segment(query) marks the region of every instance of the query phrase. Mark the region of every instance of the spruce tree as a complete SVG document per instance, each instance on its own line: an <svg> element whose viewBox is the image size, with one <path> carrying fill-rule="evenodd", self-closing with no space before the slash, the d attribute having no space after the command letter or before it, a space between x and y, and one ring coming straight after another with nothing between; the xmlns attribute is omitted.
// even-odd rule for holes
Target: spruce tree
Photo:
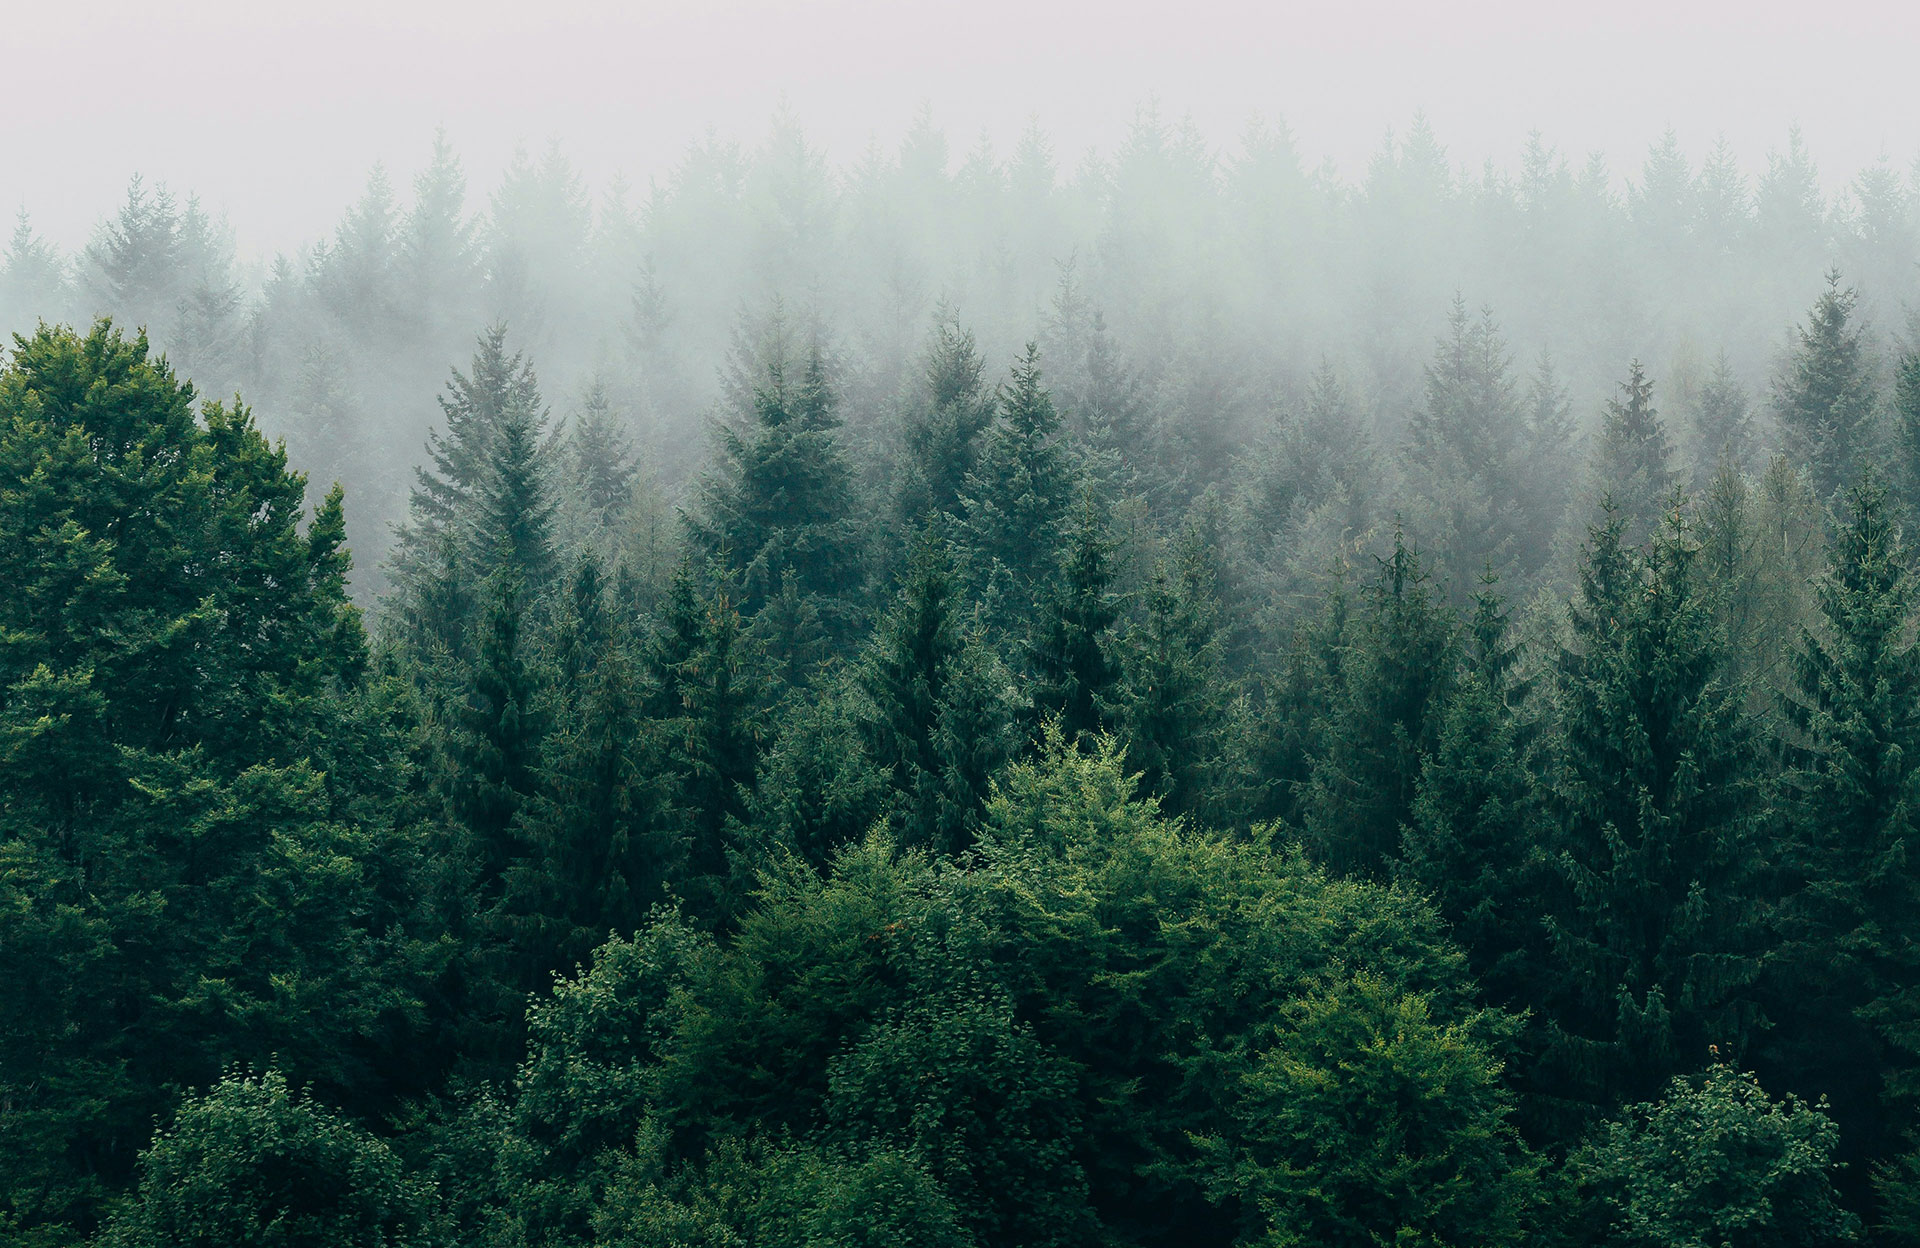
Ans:
<svg viewBox="0 0 1920 1248"><path fill-rule="evenodd" d="M506 353L506 326L497 323L481 335L468 373L455 369L439 401L447 427L428 433L428 466L416 467L407 523L397 531L393 566L404 600L413 610L429 598L447 596L446 586L435 586L456 565L475 583L500 572L520 582L523 589L537 592L553 574L555 556L552 533L554 507L544 461L545 410L532 368L521 353Z"/></svg>
<svg viewBox="0 0 1920 1248"><path fill-rule="evenodd" d="M980 439L995 414L994 402L982 379L984 363L976 347L973 334L950 319L936 325L925 368L923 405L911 415L905 434L907 460L898 502L903 523L915 529L936 515L957 513L967 476L975 468Z"/></svg>
<svg viewBox="0 0 1920 1248"><path fill-rule="evenodd" d="M1829 499L1851 481L1876 450L1874 423L1875 394L1864 331L1855 321L1856 290L1841 287L1839 271L1831 269L1827 276L1828 289L1817 299L1804 328L1800 328L1784 374L1775 380L1773 395L1775 414L1795 458L1808 467L1820 498Z"/></svg>
<svg viewBox="0 0 1920 1248"><path fill-rule="evenodd" d="M1910 350L1902 354L1897 368L1894 401L1899 468L1897 480L1903 492L1903 501L1909 510L1920 514L1920 350Z"/></svg>
<svg viewBox="0 0 1920 1248"><path fill-rule="evenodd" d="M1637 359L1631 363L1628 379L1620 385L1621 396L1608 401L1592 467L1592 496L1610 500L1614 512L1626 523L1622 541L1634 545L1650 536L1657 527L1677 480L1671 461L1672 451L1662 422L1652 402L1653 385Z"/></svg>
<svg viewBox="0 0 1920 1248"><path fill-rule="evenodd" d="M1524 420L1505 344L1489 310L1472 318L1463 300L1456 298L1449 319L1449 329L1425 370L1425 404L1411 416L1407 454L1411 469L1432 481L1421 529L1444 558L1452 581L1463 586L1484 567L1507 568L1518 560L1518 454L1523 448Z"/></svg>
<svg viewBox="0 0 1920 1248"><path fill-rule="evenodd" d="M1235 723L1230 702L1230 684L1224 671L1220 613L1212 567L1198 530L1190 525L1181 537L1173 570L1159 566L1145 596L1145 619L1125 646L1125 715L1128 769L1140 773L1143 790L1160 798L1162 809L1174 814L1207 813L1215 827L1232 821L1226 776Z"/></svg>
<svg viewBox="0 0 1920 1248"><path fill-rule="evenodd" d="M985 599L993 624L1015 637L1023 633L1041 599L1066 535L1075 483L1050 393L1043 387L1037 347L1030 343L1023 358L1014 366L1010 382L1000 388L999 413L984 436L976 466L966 479L961 500L970 579Z"/></svg>
<svg viewBox="0 0 1920 1248"><path fill-rule="evenodd" d="M1119 722L1121 711L1118 703L1120 670L1113 631L1119 617L1119 606L1113 590L1112 547L1098 503L1090 494L1083 500L1078 521L1062 553L1060 568L1043 601L1026 650L1032 681L1030 705L1036 724L1057 719L1063 739L1070 742L1110 729Z"/></svg>
<svg viewBox="0 0 1920 1248"><path fill-rule="evenodd" d="M952 603L951 573L944 544L930 528L917 542L894 607L880 623L863 668L862 682L874 710L866 725L868 747L875 762L890 774L897 808L896 821L903 844L934 844L938 829L942 766L936 742L940 709L947 695L947 683L962 648L961 625Z"/></svg>
<svg viewBox="0 0 1920 1248"><path fill-rule="evenodd" d="M722 425L713 469L700 482L698 506L686 516L693 545L740 580L739 611L748 618L756 614L779 592L783 577L791 570L799 591L814 605L830 638L844 642L857 619L864 580L853 476L840 443L841 427L819 344L813 345L798 381L789 378L786 361L775 357L752 394L751 418L742 426Z"/></svg>
<svg viewBox="0 0 1920 1248"><path fill-rule="evenodd" d="M1367 592L1363 613L1347 642L1333 704L1328 709L1324 748L1310 762L1310 776L1302 791L1300 820L1306 844L1333 872L1362 877L1387 875L1410 813L1423 763L1432 750L1449 691L1457 647L1457 626L1452 610L1437 594L1421 558L1397 529L1391 554L1378 561L1378 574Z"/></svg>
<svg viewBox="0 0 1920 1248"><path fill-rule="evenodd" d="M1781 1017L1772 1048L1810 1092L1829 1096L1849 1137L1847 1156L1884 1156L1915 1118L1920 1076L1920 870L1914 860L1920 843L1920 653L1913 640L1916 589L1911 556L1893 519L1886 486L1871 481L1849 490L1847 515L1829 550L1827 570L1818 587L1819 627L1805 630L1794 663L1793 693L1784 703L1793 729L1788 809L1793 835L1783 865L1790 891L1780 909L1781 945L1771 961Z"/></svg>
<svg viewBox="0 0 1920 1248"><path fill-rule="evenodd" d="M1695 481L1708 481L1723 462L1740 471L1750 471L1754 453L1754 435L1747 393L1733 373L1726 352L1721 351L1705 383L1699 387L1694 399L1692 413Z"/></svg>
<svg viewBox="0 0 1920 1248"><path fill-rule="evenodd" d="M1532 977L1543 961L1545 932L1539 906L1550 845L1539 766L1537 733L1522 712L1531 685L1515 671L1522 657L1495 576L1484 577L1466 633L1462 669L1441 717L1432 753L1425 759L1402 840L1398 875L1420 887L1450 924L1489 1000L1505 1008L1525 1008L1531 998Z"/></svg>
<svg viewBox="0 0 1920 1248"><path fill-rule="evenodd" d="M1697 545L1677 507L1645 549L1624 546L1625 517L1609 508L1590 535L1559 673L1560 755L1555 792L1559 825L1558 866L1566 891L1550 924L1558 977L1543 1005L1552 1060L1542 1084L1573 1103L1604 1108L1652 1096L1671 1075L1705 1064L1711 1044L1736 1054L1752 1034L1757 906L1754 853L1758 758L1739 691L1724 680L1724 648L1699 581Z"/></svg>

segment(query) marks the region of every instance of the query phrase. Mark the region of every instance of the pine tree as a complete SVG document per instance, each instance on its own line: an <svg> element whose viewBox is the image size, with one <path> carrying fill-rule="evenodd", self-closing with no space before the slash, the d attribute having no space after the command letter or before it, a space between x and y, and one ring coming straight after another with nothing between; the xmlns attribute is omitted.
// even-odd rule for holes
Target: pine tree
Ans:
<svg viewBox="0 0 1920 1248"><path fill-rule="evenodd" d="M1421 529L1442 554L1454 582L1464 585L1484 567L1507 568L1518 560L1518 453L1523 449L1524 421L1505 346L1489 310L1474 319L1457 297L1450 316L1448 335L1439 341L1434 360L1425 369L1425 405L1411 417L1407 455L1413 470L1432 482Z"/></svg>
<svg viewBox="0 0 1920 1248"><path fill-rule="evenodd" d="M571 431L570 450L575 488L588 521L602 532L616 527L631 501L639 467L631 440L621 428L604 381L596 375L583 398Z"/></svg>
<svg viewBox="0 0 1920 1248"><path fill-rule="evenodd" d="M727 851L731 827L746 818L745 796L753 783L761 750L764 683L739 615L723 589L708 604L701 646L680 673L686 705L677 761L682 771L680 802L688 814L687 895L697 908L717 920L733 903Z"/></svg>
<svg viewBox="0 0 1920 1248"><path fill-rule="evenodd" d="M1182 535L1172 573L1159 566L1145 596L1145 620L1126 645L1125 715L1128 769L1141 774L1143 790L1160 798L1162 809L1173 814L1206 814L1212 827L1231 823L1231 796L1225 792L1231 737L1236 727L1229 702L1230 684L1224 671L1220 615L1212 566L1197 529L1190 526Z"/></svg>
<svg viewBox="0 0 1920 1248"><path fill-rule="evenodd" d="M993 624L1012 635L1019 635L1041 599L1066 532L1074 484L1058 416L1048 391L1043 387L1037 347L1030 343L1022 360L1014 366L1010 383L1001 386L999 414L986 431L975 469L967 476L961 501L970 578L988 604Z"/></svg>
<svg viewBox="0 0 1920 1248"><path fill-rule="evenodd" d="M1849 1137L1847 1156L1884 1156L1894 1148L1902 1127L1914 1125L1920 1092L1920 952L1920 871L1914 863L1920 828L1920 653L1913 641L1916 592L1911 556L1892 517L1886 486L1870 481L1849 490L1847 515L1829 551L1827 571L1819 584L1820 627L1805 631L1795 659L1794 690L1786 705L1794 740L1789 809L1794 835L1784 866L1792 889L1780 909L1781 946L1772 960L1781 1020L1773 1047L1810 1090L1829 1097Z"/></svg>
<svg viewBox="0 0 1920 1248"><path fill-rule="evenodd" d="M957 512L967 477L975 466L981 436L994 417L994 403L982 380L984 362L976 348L973 334L948 318L936 324L926 363L924 407L915 412L905 432L907 459L899 500L901 519L916 528L933 516Z"/></svg>
<svg viewBox="0 0 1920 1248"><path fill-rule="evenodd" d="M1391 554L1380 561L1377 579L1369 588L1363 614L1346 645L1333 705L1327 711L1325 748L1313 758L1301 798L1301 824L1306 844L1332 871L1350 876L1377 877L1386 874L1399 846L1402 824L1408 820L1424 760L1431 753L1448 695L1457 644L1457 626L1450 607L1433 593L1431 576L1397 529Z"/></svg>
<svg viewBox="0 0 1920 1248"><path fill-rule="evenodd" d="M1698 581L1697 548L1677 508L1644 550L1622 544L1626 518L1608 508L1590 536L1559 674L1561 756L1558 775L1559 867L1567 892L1550 928L1559 981L1543 1006L1552 1058L1542 1084L1575 1103L1606 1108L1653 1095L1669 1076L1704 1064L1711 1044L1737 1054L1754 1026L1756 750L1741 708L1742 692L1724 683L1724 649Z"/></svg>
<svg viewBox="0 0 1920 1248"><path fill-rule="evenodd" d="M1837 269L1827 273L1828 287L1811 310L1806 327L1796 331L1796 342L1784 375L1775 380L1773 395L1775 414L1794 456L1808 467L1820 498L1830 498L1851 481L1875 450L1874 411L1876 400L1864 332L1853 320L1858 293L1851 287L1842 289Z"/></svg>
<svg viewBox="0 0 1920 1248"><path fill-rule="evenodd" d="M1028 645L1028 664L1032 674L1030 706L1037 723L1057 719L1063 739L1071 742L1109 729L1120 721L1118 701L1120 672L1113 629L1119 618L1119 605L1113 592L1112 547L1099 506L1090 494L1082 502L1079 519L1062 553L1060 569L1040 608Z"/></svg>
<svg viewBox="0 0 1920 1248"><path fill-rule="evenodd" d="M1910 510L1920 513L1920 350L1910 350L1902 354L1897 369L1894 399L1896 430L1900 455L1898 481L1903 491L1903 501Z"/></svg>
<svg viewBox="0 0 1920 1248"><path fill-rule="evenodd" d="M1521 570L1535 572L1547 566L1577 483L1584 438L1573 415L1572 406L1550 355L1543 350L1528 384L1526 400L1527 417L1519 483L1522 505L1518 518L1517 556Z"/></svg>
<svg viewBox="0 0 1920 1248"><path fill-rule="evenodd" d="M1613 510L1626 524L1622 541L1633 545L1650 535L1659 523L1678 479L1671 465L1672 453L1663 424L1652 402L1653 384L1636 359L1631 365L1628 379L1621 384L1622 398L1609 399L1593 461L1591 493L1594 497L1611 500Z"/></svg>
<svg viewBox="0 0 1920 1248"><path fill-rule="evenodd" d="M862 682L874 712L864 727L872 759L890 774L897 807L896 820L903 845L933 845L939 832L942 762L937 753L936 738L941 707L947 696L947 684L962 647L961 626L952 605L951 573L944 543L928 528L917 542L894 607L879 625L862 671Z"/></svg>
<svg viewBox="0 0 1920 1248"><path fill-rule="evenodd" d="M1739 471L1750 471L1754 454L1754 437L1747 393L1733 373L1726 354L1722 351L1704 385L1699 387L1692 406L1695 481L1709 480L1724 462Z"/></svg>
<svg viewBox="0 0 1920 1248"><path fill-rule="evenodd" d="M102 312L110 313L129 323L154 330L163 330L179 287L180 220L174 199L163 185L150 191L137 173L129 183L126 200L113 220L103 226L85 252L90 270L89 283Z"/></svg>
<svg viewBox="0 0 1920 1248"><path fill-rule="evenodd" d="M468 373L455 369L439 401L447 427L428 433L428 466L416 467L407 523L398 529L392 568L410 612L419 618L423 602L453 596L443 580L456 568L474 583L504 571L536 593L553 571L552 527L554 510L542 460L546 413L532 368L522 353L506 354L506 326L494 325L481 336Z"/></svg>
<svg viewBox="0 0 1920 1248"><path fill-rule="evenodd" d="M1539 906L1549 846L1535 731L1521 713L1531 685L1515 671L1523 652L1512 632L1496 577L1484 577L1466 633L1464 663L1441 717L1432 753L1425 759L1402 840L1398 873L1421 889L1448 920L1490 1002L1508 1008L1524 1008L1532 1000L1533 976L1544 960L1544 933Z"/></svg>
<svg viewBox="0 0 1920 1248"><path fill-rule="evenodd" d="M857 525L853 475L841 448L834 396L827 382L825 360L816 342L797 383L787 378L788 365L776 354L752 394L752 415L745 427L722 426L713 469L700 481L698 506L686 519L693 544L741 580L740 611L751 618L778 592L783 578L790 570L835 644L846 640L857 617L864 575Z"/></svg>

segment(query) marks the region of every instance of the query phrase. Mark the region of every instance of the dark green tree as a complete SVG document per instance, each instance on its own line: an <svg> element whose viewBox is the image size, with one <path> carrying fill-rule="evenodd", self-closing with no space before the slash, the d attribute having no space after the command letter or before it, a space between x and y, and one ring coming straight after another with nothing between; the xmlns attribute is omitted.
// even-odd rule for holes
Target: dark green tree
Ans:
<svg viewBox="0 0 1920 1248"><path fill-rule="evenodd" d="M1760 1245L1775 1247L1853 1244L1860 1239L1860 1222L1838 1201L1833 1182L1838 1129L1821 1109L1790 1096L1774 1101L1752 1076L1720 1062L1693 1079L1674 1079L1658 1102L1630 1106L1619 1119L1609 1122L1573 1157L1572 1168L1595 1211L1606 1243L1642 1248L1687 1244Z"/></svg>
<svg viewBox="0 0 1920 1248"><path fill-rule="evenodd" d="M1337 873L1372 878L1385 877L1399 848L1402 826L1410 816L1423 764L1432 753L1449 694L1458 641L1454 612L1434 593L1431 578L1420 557L1396 529L1393 551L1379 562L1377 578L1368 589L1362 615L1348 637L1327 720L1324 747L1313 757L1300 800L1300 823L1305 841L1319 860Z"/></svg>
<svg viewBox="0 0 1920 1248"><path fill-rule="evenodd" d="M1780 942L1769 962L1779 1023L1768 1049L1795 1085L1830 1099L1847 1137L1846 1158L1881 1157L1894 1150L1903 1127L1912 1125L1920 1086L1920 1018L1912 1006L1920 985L1920 876L1912 861L1920 837L1920 652L1914 645L1915 589L1911 556L1894 521L1886 486L1870 481L1849 491L1847 517L1835 535L1818 589L1820 624L1805 631L1794 661L1793 691L1785 701L1792 745L1784 811L1793 829L1783 858L1788 889L1777 919Z"/></svg>
<svg viewBox="0 0 1920 1248"><path fill-rule="evenodd" d="M171 1122L140 1155L138 1188L99 1241L114 1248L406 1248L429 1241L433 1230L431 1185L409 1172L391 1146L290 1086L282 1073L269 1071L260 1075L229 1075L203 1094L188 1096Z"/></svg>
<svg viewBox="0 0 1920 1248"><path fill-rule="evenodd" d="M1553 1050L1552 1079L1565 1097L1604 1110L1653 1095L1672 1074L1704 1065L1711 1045L1738 1053L1753 1032L1758 904L1755 855L1759 761L1739 690L1724 682L1724 650L1696 569L1698 550L1678 508L1644 549L1627 548L1620 540L1626 519L1613 511L1590 534L1559 672L1562 753L1554 785L1560 829L1558 861L1568 894L1550 923L1560 983L1542 1001Z"/></svg>
<svg viewBox="0 0 1920 1248"><path fill-rule="evenodd" d="M1083 501L1078 520L1061 553L1061 565L1039 609L1028 644L1027 659L1031 674L1030 710L1038 723L1057 719L1062 733L1071 741L1118 726L1122 718L1118 643L1114 631L1121 612L1113 590L1112 545L1100 506L1090 494Z"/></svg>
<svg viewBox="0 0 1920 1248"><path fill-rule="evenodd" d="M1236 794L1227 792L1232 782L1230 752L1237 747L1231 684L1224 670L1220 615L1213 565L1198 527L1186 528L1174 553L1176 568L1159 567L1145 597L1145 618L1125 645L1125 717L1128 767L1140 773L1146 791L1158 797L1170 813L1205 815L1215 825L1233 824Z"/></svg>
<svg viewBox="0 0 1920 1248"><path fill-rule="evenodd" d="M899 495L900 518L911 529L918 529L932 516L957 513L968 474L974 470L981 437L995 415L994 399L983 381L984 362L975 345L974 335L949 318L936 323L928 352L924 378L925 395L911 414L905 431L906 459Z"/></svg>
<svg viewBox="0 0 1920 1248"><path fill-rule="evenodd" d="M1042 385L1038 349L1030 343L1023 359L1014 366L1010 383L1001 387L999 414L986 430L974 470L967 477L962 494L962 539L966 545L969 576L986 603L993 626L1013 636L1021 636L1043 596L1067 533L1074 489L1073 473L1051 396Z"/></svg>
<svg viewBox="0 0 1920 1248"><path fill-rule="evenodd" d="M347 600L343 497L336 486L305 525L305 483L238 405L203 404L147 347L102 321L85 334L43 326L0 371L0 637L0 946L8 950L0 1042L0 1209L26 1228L64 1223L86 1234L176 1088L211 1083L227 1064L282 1058L340 1101L376 1109L420 1070L415 1027L423 984L411 842L393 830L407 809L399 770L408 716L371 674L359 613Z"/></svg>
<svg viewBox="0 0 1920 1248"><path fill-rule="evenodd" d="M1489 574L1476 597L1474 614L1465 633L1463 667L1442 714L1433 750L1423 764L1409 818L1402 834L1398 874L1421 889L1451 925L1489 999L1505 1009L1525 1008L1536 985L1531 979L1543 961L1545 933L1539 909L1551 840L1539 765L1537 736L1523 711L1530 687L1516 669L1522 657L1520 643L1514 640L1496 579Z"/></svg>
<svg viewBox="0 0 1920 1248"><path fill-rule="evenodd" d="M751 618L779 593L783 578L790 570L800 593L811 601L831 639L845 641L858 615L864 578L852 473L841 446L839 420L820 347L815 343L796 383L785 360L775 358L752 393L752 413L744 426L722 425L713 468L701 479L698 505L686 518L694 546L740 580L739 612Z"/></svg>

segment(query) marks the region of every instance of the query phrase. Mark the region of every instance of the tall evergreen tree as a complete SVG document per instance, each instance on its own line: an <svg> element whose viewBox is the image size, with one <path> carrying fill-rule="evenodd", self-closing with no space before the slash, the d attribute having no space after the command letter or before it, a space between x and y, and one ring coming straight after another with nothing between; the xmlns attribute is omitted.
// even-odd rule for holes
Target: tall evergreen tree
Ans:
<svg viewBox="0 0 1920 1248"><path fill-rule="evenodd" d="M1090 494L1083 501L1077 523L1062 552L1061 565L1041 607L1028 644L1028 663L1031 670L1031 709L1038 721L1057 719L1063 739L1070 742L1109 729L1119 723L1121 710L1118 704L1120 669L1113 630L1119 618L1119 606L1113 591L1112 546L1099 505Z"/></svg>
<svg viewBox="0 0 1920 1248"><path fill-rule="evenodd" d="M1632 362L1627 380L1620 385L1621 396L1608 401L1594 457L1592 495L1611 500L1613 511L1626 525L1622 540L1634 545L1650 536L1658 526L1678 479L1672 465L1672 451L1662 422L1652 402L1653 384L1637 360Z"/></svg>
<svg viewBox="0 0 1920 1248"><path fill-rule="evenodd" d="M994 402L982 379L984 363L976 347L973 334L950 319L936 324L925 369L923 406L914 411L905 433L907 460L899 498L902 520L912 528L924 524L932 516L958 512L967 476L975 467L981 437L994 417Z"/></svg>
<svg viewBox="0 0 1920 1248"><path fill-rule="evenodd" d="M1864 332L1855 321L1857 294L1853 287L1842 288L1837 269L1827 273L1828 288L1811 309L1806 327L1796 330L1796 341L1784 374L1776 379L1773 394L1775 414L1794 456L1809 467L1819 497L1829 499L1854 477L1876 450L1874 422L1876 400Z"/></svg>
<svg viewBox="0 0 1920 1248"><path fill-rule="evenodd" d="M1144 790L1160 798L1163 809L1174 814L1205 814L1213 827L1234 823L1229 756L1236 724L1230 700L1231 686L1224 670L1220 614L1212 565L1198 529L1190 525L1180 537L1173 570L1160 566L1146 594L1144 619L1125 647L1125 716L1128 768L1140 773Z"/></svg>
<svg viewBox="0 0 1920 1248"><path fill-rule="evenodd" d="M751 618L778 593L784 576L791 571L800 593L812 602L832 639L844 641L857 617L864 578L852 473L840 443L840 425L819 344L811 348L798 382L788 378L789 363L776 355L752 393L752 415L744 427L721 426L715 465L700 483L698 507L687 514L688 535L708 557L740 579L739 611Z"/></svg>
<svg viewBox="0 0 1920 1248"><path fill-rule="evenodd" d="M1074 486L1060 421L1049 393L1043 386L1037 347L1030 343L1023 358L1014 366L1010 382L1001 387L998 416L987 429L974 470L967 476L961 500L970 576L987 601L993 624L1019 636L1043 595L1067 530Z"/></svg>
<svg viewBox="0 0 1920 1248"><path fill-rule="evenodd" d="M1551 923L1560 980L1543 1007L1553 1059L1543 1083L1578 1104L1606 1108L1653 1095L1668 1077L1705 1064L1711 1044L1736 1054L1752 1034L1757 907L1754 848L1758 759L1739 691L1724 681L1724 650L1699 581L1696 546L1678 508L1642 550L1622 544L1626 518L1609 509L1589 540L1560 669L1561 757L1556 784L1565 897Z"/></svg>
<svg viewBox="0 0 1920 1248"><path fill-rule="evenodd" d="M428 466L416 467L407 523L398 529L392 567L418 632L425 630L425 603L456 596L450 577L476 583L500 572L518 580L523 589L538 592L554 570L552 529L554 508L544 462L543 434L547 415L532 367L521 352L506 353L506 326L497 323L481 335L468 373L455 368L440 401L446 429L428 432ZM457 636L440 635L436 640L457 647Z"/></svg>
<svg viewBox="0 0 1920 1248"><path fill-rule="evenodd" d="M1531 687L1516 669L1522 659L1495 576L1484 577L1465 636L1462 670L1443 710L1431 754L1424 761L1401 844L1399 874L1425 891L1451 925L1490 1001L1505 1008L1524 1008L1531 999L1535 973L1544 961L1545 930L1539 907L1550 846L1538 757L1538 735L1522 711Z"/></svg>
<svg viewBox="0 0 1920 1248"><path fill-rule="evenodd" d="M1431 575L1397 529L1393 548L1368 590L1363 613L1347 642L1333 705L1325 710L1327 720L1325 748L1313 758L1302 796L1300 820L1307 846L1335 873L1378 878L1389 871L1411 810L1424 760L1431 754L1449 692L1457 645L1457 626L1452 610L1434 591Z"/></svg>
<svg viewBox="0 0 1920 1248"><path fill-rule="evenodd" d="M1894 405L1899 457L1899 475L1897 480L1903 491L1903 500L1909 509L1920 512L1920 348L1903 352L1897 366Z"/></svg>
<svg viewBox="0 0 1920 1248"><path fill-rule="evenodd" d="M1795 661L1793 695L1785 701L1794 741L1788 810L1794 832L1784 866L1790 891L1780 910L1781 944L1771 961L1780 1017L1773 1046L1781 1062L1807 1082L1807 1091L1829 1097L1849 1138L1845 1156L1884 1157L1920 1107L1920 921L1920 826L1920 652L1913 640L1916 589L1911 556L1892 517L1886 486L1870 481L1849 491L1847 517L1836 534L1818 590L1820 626L1805 631Z"/></svg>
<svg viewBox="0 0 1920 1248"><path fill-rule="evenodd" d="M1507 568L1518 560L1517 533L1520 523L1515 475L1525 427L1505 343L1489 311L1474 319L1461 299L1455 298L1447 335L1439 341L1434 359L1425 369L1425 403L1410 420L1407 454L1413 468L1432 482L1422 518L1424 532L1441 553L1454 583L1464 585L1484 567Z"/></svg>

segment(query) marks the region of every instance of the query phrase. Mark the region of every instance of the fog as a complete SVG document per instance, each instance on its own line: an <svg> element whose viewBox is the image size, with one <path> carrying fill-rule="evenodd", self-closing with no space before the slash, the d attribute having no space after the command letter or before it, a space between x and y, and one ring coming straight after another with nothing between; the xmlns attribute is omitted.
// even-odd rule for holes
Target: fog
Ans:
<svg viewBox="0 0 1920 1248"><path fill-rule="evenodd" d="M241 392L316 484L345 483L362 595L376 595L445 381L489 324L530 355L559 427L596 385L637 447L663 507L681 498L703 465L727 386L776 319L826 343L864 488L888 496L936 321L971 330L995 375L1032 339L1077 429L1090 422L1086 348L1095 323L1183 484L1158 502L1171 516L1292 425L1319 369L1338 379L1354 428L1382 457L1364 509L1326 532L1420 511L1421 476L1395 476L1429 363L1454 307L1491 316L1517 388L1547 360L1578 431L1591 430L1632 360L1681 401L1722 361L1762 421L1751 454L1765 460L1765 400L1789 334L1837 269L1887 373L1909 330L1920 222L1920 111L1904 106L1901 55L1920 18L1871 6L1836 6L1811 30L1790 6L1632 5L1587 14L1500 3L1457 16L1418 6L1191 5L1173 26L1155 6L970 6L964 14L877 3L527 6L353 3L304 11L222 2L166 13L116 1L74 18L45 9L15 15L5 33L15 70L0 88L16 126L0 192L20 213L0 300L7 327L105 314L141 326L205 395ZM1683 402L1668 411L1674 439L1705 463Z"/></svg>

